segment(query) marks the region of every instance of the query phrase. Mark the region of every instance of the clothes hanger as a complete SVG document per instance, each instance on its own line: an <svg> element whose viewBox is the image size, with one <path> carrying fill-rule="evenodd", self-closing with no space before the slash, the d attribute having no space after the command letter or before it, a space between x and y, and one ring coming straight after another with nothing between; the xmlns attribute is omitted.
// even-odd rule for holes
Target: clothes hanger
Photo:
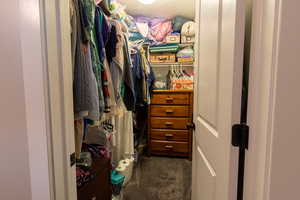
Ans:
<svg viewBox="0 0 300 200"><path fill-rule="evenodd" d="M99 5L102 10L103 10L104 14L108 16L109 17L112 15L110 11L109 12L109 7L108 9L105 3L105 1L101 0L100 1L97 5ZM98 1L100 0L96 0Z"/></svg>
<svg viewBox="0 0 300 200"><path fill-rule="evenodd" d="M179 65L176 65L176 69L177 77L180 78L181 78L180 70Z"/></svg>
<svg viewBox="0 0 300 200"><path fill-rule="evenodd" d="M182 62L179 66L179 72L181 77L184 77L183 69Z"/></svg>
<svg viewBox="0 0 300 200"><path fill-rule="evenodd" d="M170 74L172 79L174 76L174 67L175 66L171 65L171 72L170 70L171 73Z"/></svg>
<svg viewBox="0 0 300 200"><path fill-rule="evenodd" d="M97 5L103 0L96 0L94 1L96 5Z"/></svg>

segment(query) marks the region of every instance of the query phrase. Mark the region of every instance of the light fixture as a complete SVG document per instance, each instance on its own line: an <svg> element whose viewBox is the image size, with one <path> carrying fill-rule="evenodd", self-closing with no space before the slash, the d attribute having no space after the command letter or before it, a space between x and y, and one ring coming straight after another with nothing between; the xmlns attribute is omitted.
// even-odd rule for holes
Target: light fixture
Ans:
<svg viewBox="0 0 300 200"><path fill-rule="evenodd" d="M144 4L152 4L157 0L137 0L140 2Z"/></svg>

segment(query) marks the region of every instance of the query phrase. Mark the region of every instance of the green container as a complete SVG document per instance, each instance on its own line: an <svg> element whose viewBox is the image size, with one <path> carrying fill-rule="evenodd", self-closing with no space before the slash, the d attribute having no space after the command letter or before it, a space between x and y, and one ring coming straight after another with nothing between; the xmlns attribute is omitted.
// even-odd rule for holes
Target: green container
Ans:
<svg viewBox="0 0 300 200"><path fill-rule="evenodd" d="M114 170L113 170L111 174L111 179L113 194L115 195L119 195L122 189L123 183L125 179L125 176L121 174Z"/></svg>

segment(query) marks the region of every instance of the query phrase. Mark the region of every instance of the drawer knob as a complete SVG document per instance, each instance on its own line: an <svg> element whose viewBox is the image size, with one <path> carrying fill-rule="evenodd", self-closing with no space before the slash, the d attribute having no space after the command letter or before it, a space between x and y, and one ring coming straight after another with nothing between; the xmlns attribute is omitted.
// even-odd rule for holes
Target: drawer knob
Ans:
<svg viewBox="0 0 300 200"><path fill-rule="evenodd" d="M173 123L171 122L165 122L165 125L169 127L173 126Z"/></svg>
<svg viewBox="0 0 300 200"><path fill-rule="evenodd" d="M170 145L167 145L166 144L165 149L172 150L174 147Z"/></svg>
<svg viewBox="0 0 300 200"><path fill-rule="evenodd" d="M173 134L165 134L165 137L170 138L174 136Z"/></svg>
<svg viewBox="0 0 300 200"><path fill-rule="evenodd" d="M174 99L169 97L165 99L167 103L168 102L173 102Z"/></svg>
<svg viewBox="0 0 300 200"><path fill-rule="evenodd" d="M171 110L166 110L165 112L168 114L171 114L175 111Z"/></svg>

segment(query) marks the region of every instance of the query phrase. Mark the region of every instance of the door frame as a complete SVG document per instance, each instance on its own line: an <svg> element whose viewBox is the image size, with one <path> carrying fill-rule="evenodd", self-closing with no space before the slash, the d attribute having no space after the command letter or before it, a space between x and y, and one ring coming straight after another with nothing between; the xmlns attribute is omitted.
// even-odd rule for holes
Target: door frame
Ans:
<svg viewBox="0 0 300 200"><path fill-rule="evenodd" d="M47 135L49 147L48 157L51 158L49 162L49 170L53 172L49 175L51 180L50 189L53 193L52 199L59 200L72 200L76 199L75 168L70 168L69 154L74 151L73 103L72 96L72 77L64 75L71 74L71 61L70 46L69 6L68 1L45 1L39 0L40 4L42 47L44 59L44 66L48 68L44 72L46 85L44 89L46 102L48 108L47 113L48 130L50 134ZM276 69L276 54L279 14L279 0L274 1L270 0L266 1L254 0L253 28L250 71L249 92L248 122L250 126L250 140L249 149L246 158L245 200L266 200L268 192L270 165L270 159L272 135L271 127L273 118L274 92ZM263 41L267 39L269 43L263 43ZM261 55L268 55L265 58ZM267 120L267 124L262 122ZM258 185L262 187L254 187Z"/></svg>
<svg viewBox="0 0 300 200"><path fill-rule="evenodd" d="M76 174L76 167L71 165L70 155L75 152L74 125L73 97L72 80L71 42L70 33L71 35L70 18L70 14L69 0L65 1L56 0L50 1L37 0L40 5L42 43L43 47L44 66L45 88L44 86L47 110L48 124L49 168L52 173L50 175L51 180L50 189L52 192L51 200L72 200L77 199Z"/></svg>
<svg viewBox="0 0 300 200"><path fill-rule="evenodd" d="M264 1L258 0L253 0L253 10L252 33L249 80L248 113L248 124L250 128L249 149L246 154L244 200L269 200L269 196L270 178L273 131L274 110L275 102L276 79L277 71L277 56L279 40L278 41L280 18L280 0L268 0Z"/></svg>

